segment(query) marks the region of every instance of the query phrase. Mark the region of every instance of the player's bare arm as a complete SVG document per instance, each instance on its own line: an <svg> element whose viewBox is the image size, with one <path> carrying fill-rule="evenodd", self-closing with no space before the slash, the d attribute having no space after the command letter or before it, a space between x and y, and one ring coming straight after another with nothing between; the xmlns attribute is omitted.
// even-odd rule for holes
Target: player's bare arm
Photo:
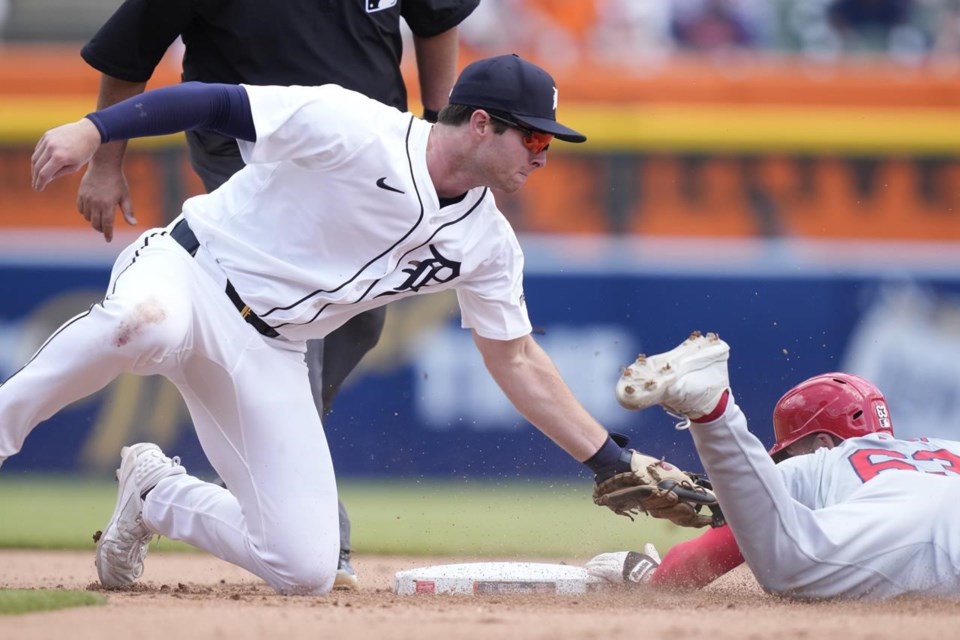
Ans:
<svg viewBox="0 0 960 640"><path fill-rule="evenodd" d="M530 335L507 341L486 339L473 332L474 340L492 377L523 416L577 460L584 461L595 453L607 439L607 432L574 397L550 358Z"/></svg>
<svg viewBox="0 0 960 640"><path fill-rule="evenodd" d="M96 231L101 232L107 242L112 241L116 209L119 207L125 221L132 226L137 224L133 204L123 169L123 163L127 142L122 139L101 146L93 155L78 188L77 209ZM129 82L102 73L97 102L97 109L103 109L142 93L146 86L146 82Z"/></svg>
<svg viewBox="0 0 960 640"><path fill-rule="evenodd" d="M645 512L655 517L669 520L681 526L702 527L714 523L714 516L700 508L704 506L716 507L716 499L708 489L696 486L686 473L660 459L625 448L628 440L621 436L612 437L573 396L550 358L529 335L514 340L504 341L486 339L473 332L474 340L492 377L522 415L573 457L587 465L594 473L597 484L594 501L621 514ZM630 506L624 507L617 501L597 500L601 496L625 496Z"/></svg>

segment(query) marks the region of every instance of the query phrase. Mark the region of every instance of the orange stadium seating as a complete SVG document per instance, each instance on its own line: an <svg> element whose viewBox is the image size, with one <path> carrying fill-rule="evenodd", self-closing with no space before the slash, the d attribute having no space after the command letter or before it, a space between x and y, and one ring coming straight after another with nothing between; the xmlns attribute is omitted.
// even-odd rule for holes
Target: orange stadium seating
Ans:
<svg viewBox="0 0 960 640"><path fill-rule="evenodd" d="M960 241L960 71L947 69L838 64L828 67L759 58L732 69L701 59L678 57L655 69L601 67L579 62L553 72L561 89L561 116L592 138L585 146L555 144L545 172L535 175L524 190L501 202L522 231L549 233L623 233L680 236L772 236ZM45 129L93 110L99 76L80 59L77 46L4 46L0 58L0 227L78 228L87 224L75 211L77 175L54 184L42 195L29 188L29 157L35 140ZM141 225L158 225L178 212L181 199L202 190L188 166L179 136L132 144L126 168ZM159 68L150 86L177 83L180 69L172 54ZM418 97L414 88L410 100L415 111ZM465 50L461 64L476 55Z"/></svg>

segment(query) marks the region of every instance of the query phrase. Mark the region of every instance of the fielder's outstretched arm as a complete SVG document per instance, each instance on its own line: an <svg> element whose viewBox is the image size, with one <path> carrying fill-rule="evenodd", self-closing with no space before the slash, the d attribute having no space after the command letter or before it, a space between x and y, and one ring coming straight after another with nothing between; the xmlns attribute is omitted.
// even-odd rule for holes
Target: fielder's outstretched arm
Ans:
<svg viewBox="0 0 960 640"><path fill-rule="evenodd" d="M497 383L521 414L574 458L582 462L593 456L608 438L607 432L574 397L550 358L529 334L515 340L503 341L484 338L473 332L474 341L483 357L485 365Z"/></svg>
<svg viewBox="0 0 960 640"><path fill-rule="evenodd" d="M91 114L78 121L49 130L40 139L32 157L32 185L35 190L41 191L56 178L76 171L89 161L100 145L111 141L170 134L200 128L209 129L241 140L256 141L256 135L248 95L241 85L213 84L189 82L143 93Z"/></svg>
<svg viewBox="0 0 960 640"><path fill-rule="evenodd" d="M689 487L692 481L688 475L662 460L625 448L626 437L608 433L576 399L563 380L551 359L529 334L513 340L495 340L483 338L474 331L473 338L493 378L522 415L569 454L592 470L597 488L594 493L594 503L609 507L618 513L628 513L633 509L645 511L654 517L667 519L682 526L704 527L711 522L711 516L699 514L701 505L717 502L706 489L690 490L697 495L696 500L672 492L672 487ZM621 489L631 495L631 506L621 509L622 503L607 501L610 495L622 493ZM599 500L597 491L602 487L606 489Z"/></svg>

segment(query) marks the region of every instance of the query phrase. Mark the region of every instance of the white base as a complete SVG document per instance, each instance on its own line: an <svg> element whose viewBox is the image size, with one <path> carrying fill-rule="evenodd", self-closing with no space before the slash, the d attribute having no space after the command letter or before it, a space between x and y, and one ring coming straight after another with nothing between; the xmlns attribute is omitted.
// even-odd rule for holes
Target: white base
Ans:
<svg viewBox="0 0 960 640"><path fill-rule="evenodd" d="M481 562L475 563L439 565L397 572L394 582L394 592L400 595L437 594L483 595L488 594L554 594L575 595L594 591L606 585L602 580L589 576L585 567L557 564L525 562Z"/></svg>

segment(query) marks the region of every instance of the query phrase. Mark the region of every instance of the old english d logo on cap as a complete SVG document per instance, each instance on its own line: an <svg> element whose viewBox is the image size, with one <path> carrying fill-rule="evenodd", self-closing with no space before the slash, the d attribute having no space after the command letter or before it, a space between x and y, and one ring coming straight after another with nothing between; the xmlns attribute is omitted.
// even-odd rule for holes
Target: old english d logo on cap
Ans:
<svg viewBox="0 0 960 640"><path fill-rule="evenodd" d="M521 58L515 54L480 59L467 66L461 73L449 97L449 103L488 109L509 114L518 122L532 129L549 133L563 141L580 143L587 140L584 135L557 122L558 90L552 77L542 68Z"/></svg>

